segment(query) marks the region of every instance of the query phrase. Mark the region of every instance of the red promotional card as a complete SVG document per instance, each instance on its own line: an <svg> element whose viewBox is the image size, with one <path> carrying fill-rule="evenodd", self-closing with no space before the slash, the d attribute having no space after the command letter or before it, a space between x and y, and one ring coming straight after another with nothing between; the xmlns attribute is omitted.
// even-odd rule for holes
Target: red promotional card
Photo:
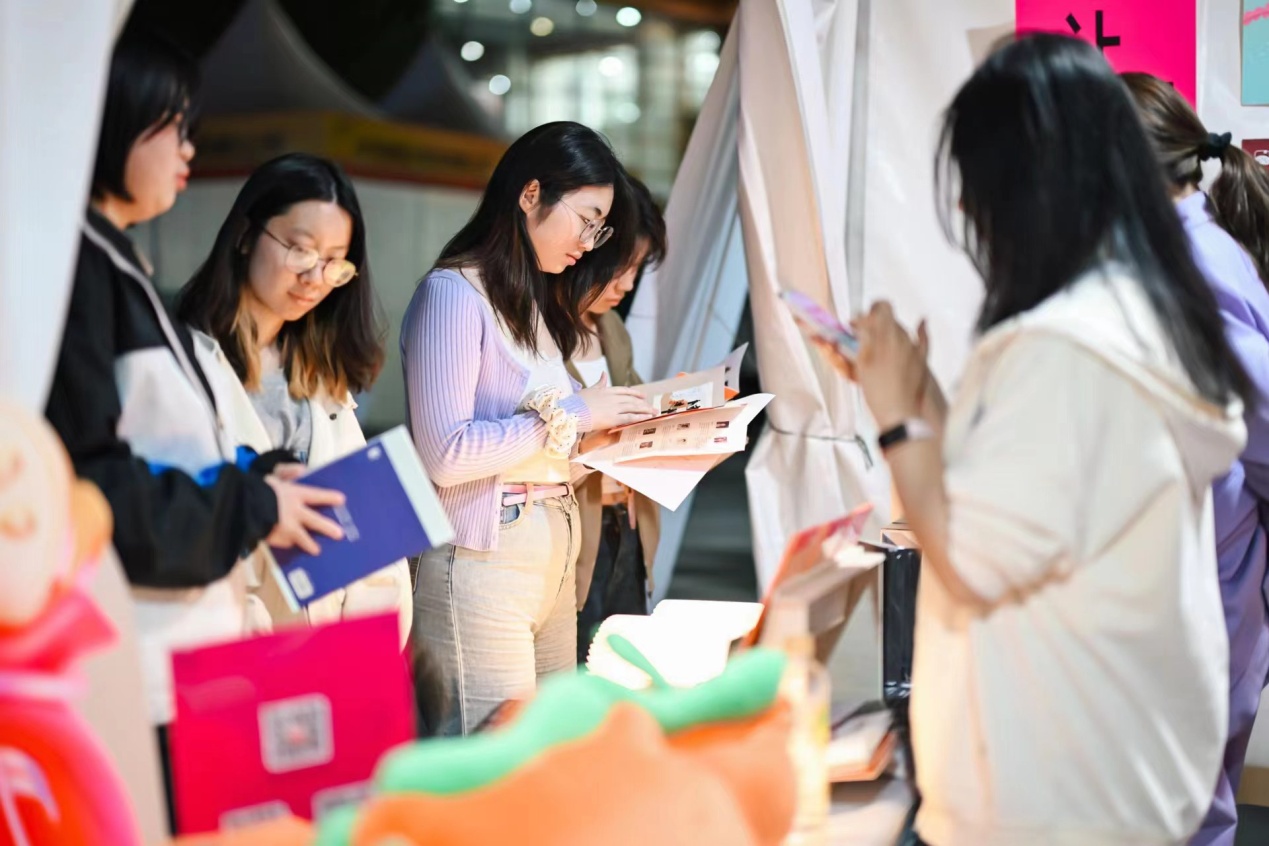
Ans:
<svg viewBox="0 0 1269 846"><path fill-rule="evenodd" d="M414 737L414 718L407 665L399 650L397 615L381 615L315 628L304 628L173 654L176 718L171 730L173 784L180 832L184 834L230 829L287 814L315 820L332 808L366 797L374 767L385 751Z"/></svg>
<svg viewBox="0 0 1269 846"><path fill-rule="evenodd" d="M1035 31L1060 32L1086 40L1098 47L1114 69L1120 72L1135 71L1153 74L1171 83L1193 105L1196 101L1197 79L1197 0L1016 0L1017 30L1022 33Z"/></svg>
<svg viewBox="0 0 1269 846"><path fill-rule="evenodd" d="M1269 139L1246 139L1241 142L1242 148L1256 160L1262 166L1269 168Z"/></svg>

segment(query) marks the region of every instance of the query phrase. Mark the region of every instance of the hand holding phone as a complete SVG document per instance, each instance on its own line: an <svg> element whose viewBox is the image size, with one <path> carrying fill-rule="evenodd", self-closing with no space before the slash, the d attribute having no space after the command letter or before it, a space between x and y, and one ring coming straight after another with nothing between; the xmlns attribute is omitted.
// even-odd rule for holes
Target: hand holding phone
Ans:
<svg viewBox="0 0 1269 846"><path fill-rule="evenodd" d="M827 346L846 360L846 364L853 364L858 354L858 340L851 331L826 310L808 296L798 291L783 291L780 298L786 303L803 333L818 346Z"/></svg>

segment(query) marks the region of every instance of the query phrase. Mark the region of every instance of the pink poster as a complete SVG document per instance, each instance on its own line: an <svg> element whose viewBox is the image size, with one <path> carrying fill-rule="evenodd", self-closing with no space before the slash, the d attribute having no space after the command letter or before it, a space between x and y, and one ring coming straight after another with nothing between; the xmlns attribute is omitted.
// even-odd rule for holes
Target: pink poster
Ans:
<svg viewBox="0 0 1269 846"><path fill-rule="evenodd" d="M1084 39L1098 47L1117 71L1140 71L1150 73L1169 81L1193 104L1196 97L1196 57L1197 17L1196 0L1016 0L1017 31L1021 32L1044 31L1065 33Z"/></svg>
<svg viewBox="0 0 1269 846"><path fill-rule="evenodd" d="M234 828L273 817L290 815L317 820L334 807L366 798L375 765L385 751L414 737L414 715L407 666L400 652L396 614L350 620L316 628L293 628L266 636L173 653L173 673L178 712L170 734L178 824L182 834Z"/></svg>

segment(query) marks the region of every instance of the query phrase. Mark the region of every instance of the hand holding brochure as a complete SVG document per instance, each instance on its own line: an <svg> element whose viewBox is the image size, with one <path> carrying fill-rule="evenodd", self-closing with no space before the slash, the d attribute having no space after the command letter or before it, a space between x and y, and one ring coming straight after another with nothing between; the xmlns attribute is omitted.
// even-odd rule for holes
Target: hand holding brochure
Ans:
<svg viewBox="0 0 1269 846"><path fill-rule="evenodd" d="M404 426L399 426L370 441L364 448L312 471L301 478L305 484L339 490L347 496L344 507L320 509L342 526L345 536L341 541L315 536L322 552L314 557L298 549L269 548L283 578L283 594L303 607L404 557L414 555L449 541L453 536L452 529Z"/></svg>
<svg viewBox="0 0 1269 846"><path fill-rule="evenodd" d="M732 454L744 451L748 443L747 426L774 397L770 394L757 394L739 398L741 366L749 344L742 344L714 368L669 379L635 386L661 414L647 420L618 427L599 437L591 437L583 452L572 460L595 470L673 511L683 502L708 471Z"/></svg>
<svg viewBox="0 0 1269 846"><path fill-rule="evenodd" d="M673 378L634 386L659 413L657 417L639 424L628 424L611 431L620 431L677 415L691 414L722 406L739 395L739 383L741 366L748 347L747 343L732 351L722 363L712 368L689 374L681 374Z"/></svg>
<svg viewBox="0 0 1269 846"><path fill-rule="evenodd" d="M732 454L743 451L748 443L747 426L774 397L770 394L754 394L730 402L722 406L682 415L664 416L626 427L609 435L609 442L580 454L573 460L608 476L671 510L679 506L708 471Z"/></svg>

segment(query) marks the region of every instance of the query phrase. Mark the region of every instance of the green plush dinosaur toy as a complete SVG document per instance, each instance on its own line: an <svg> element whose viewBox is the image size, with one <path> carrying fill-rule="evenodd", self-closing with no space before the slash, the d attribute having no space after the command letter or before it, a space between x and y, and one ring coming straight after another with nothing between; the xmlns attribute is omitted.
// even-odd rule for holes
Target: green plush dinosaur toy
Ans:
<svg viewBox="0 0 1269 846"><path fill-rule="evenodd" d="M384 756L375 775L375 790L381 798L401 794L428 794L435 797L456 796L496 785L550 752L598 732L619 706L634 706L651 716L664 735L670 736L702 726L748 719L769 711L775 702L786 664L784 652L756 647L734 657L720 676L691 689L669 688L633 645L616 635L609 644L624 658L647 672L655 683L650 689L634 691L587 673L561 675L548 679L511 723L495 731L466 737L431 739L403 746ZM356 843L357 809L349 809L326 816L319 828L316 846L349 846Z"/></svg>

